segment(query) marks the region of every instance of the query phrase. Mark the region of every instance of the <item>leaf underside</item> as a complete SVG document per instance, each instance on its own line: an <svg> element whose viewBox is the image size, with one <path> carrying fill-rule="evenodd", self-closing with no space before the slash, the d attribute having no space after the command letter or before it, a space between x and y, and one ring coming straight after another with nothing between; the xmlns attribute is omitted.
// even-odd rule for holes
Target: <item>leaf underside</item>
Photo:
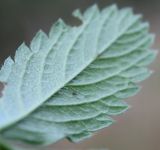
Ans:
<svg viewBox="0 0 160 150"><path fill-rule="evenodd" d="M98 7L95 5L86 10L83 15L78 9L72 14L81 20L82 24L77 27L72 27L66 24L60 19L54 24L50 31L48 36L42 31L38 32L28 48L24 43L17 49L14 60L10 57L5 60L0 72L0 81L7 83L3 92L3 96L0 100L0 138L18 140L38 144L50 144L67 137L71 141L77 142L83 139L90 137L92 133L102 128L107 127L113 123L111 116L120 114L128 109L128 105L123 100L137 93L139 88L136 83L143 80L148 77L151 73L146 67L155 58L156 52L150 49L154 37L148 33L149 23L142 23L140 15L133 15L132 10L128 8L120 10L114 5L99 11Z"/></svg>

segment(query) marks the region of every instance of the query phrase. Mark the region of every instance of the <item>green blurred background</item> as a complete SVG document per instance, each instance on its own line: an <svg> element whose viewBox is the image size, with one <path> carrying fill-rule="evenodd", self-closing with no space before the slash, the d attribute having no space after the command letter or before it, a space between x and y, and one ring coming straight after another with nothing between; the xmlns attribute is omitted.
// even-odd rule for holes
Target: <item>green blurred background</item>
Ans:
<svg viewBox="0 0 160 150"><path fill-rule="evenodd" d="M144 20L150 21L151 28L151 32L156 33L156 41L153 47L155 49L159 49L160 45L160 0L91 0L0 0L0 63L2 64L5 58L9 55L13 55L17 47L24 41L28 44L39 29L41 29L47 32L53 23L60 17L66 21L69 24L73 25L79 23L71 16L71 12L75 9L80 7L82 11L83 10L92 4L97 3L101 9L102 8L113 3L117 3L120 8L128 6L133 8L135 13L142 13L144 16ZM79 150L107 148L110 150L160 150L160 66L160 60L158 56L155 62L150 66L155 72L150 78L141 84L143 88L140 93L132 98L130 98L128 102L132 107L128 112L120 116L116 117L117 123L108 128L102 130L95 135L91 138L78 144L74 144L70 143L66 140L61 141L49 147L48 150Z"/></svg>

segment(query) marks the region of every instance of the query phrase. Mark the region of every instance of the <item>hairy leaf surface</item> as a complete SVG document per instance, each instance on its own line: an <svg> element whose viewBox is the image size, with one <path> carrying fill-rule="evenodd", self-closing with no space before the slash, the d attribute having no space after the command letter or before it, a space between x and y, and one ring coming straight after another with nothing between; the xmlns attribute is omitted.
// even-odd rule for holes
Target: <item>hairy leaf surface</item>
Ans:
<svg viewBox="0 0 160 150"><path fill-rule="evenodd" d="M83 23L77 27L67 25L60 19L54 24L50 31L48 36L42 31L38 32L32 41L29 48L23 43L17 50L14 59L10 57L6 60L0 72L0 81L7 83L3 92L3 96L0 100L0 134L2 138L18 140L39 144L49 144L57 141L65 137L75 142L91 136L93 132L111 125L113 121L110 116L119 114L128 109L128 105L123 100L137 93L139 88L136 83L143 80L152 73L145 67L151 63L155 56L155 52L150 49L154 37L148 33L148 23L142 23L140 15L133 15L132 10L128 8L120 10L114 5L100 11L96 5L94 5L86 10L83 14L77 9L72 15L79 18Z"/></svg>

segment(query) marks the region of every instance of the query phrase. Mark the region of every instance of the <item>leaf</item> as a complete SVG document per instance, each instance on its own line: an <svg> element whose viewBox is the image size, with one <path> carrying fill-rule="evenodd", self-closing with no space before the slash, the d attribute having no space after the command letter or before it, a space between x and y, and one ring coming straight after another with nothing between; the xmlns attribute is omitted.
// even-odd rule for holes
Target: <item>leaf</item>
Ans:
<svg viewBox="0 0 160 150"><path fill-rule="evenodd" d="M54 24L50 31L48 36L42 31L38 32L32 41L29 48L23 43L16 52L14 60L9 57L5 62L0 72L0 80L8 84L3 92L3 96L0 100L0 136L5 139L19 140L36 144L50 144L66 137L72 141L76 142L91 136L93 132L113 124L113 120L108 116L117 115L127 110L129 106L122 100L137 93L139 88L136 83L143 80L152 73L145 67L154 60L156 53L150 49L154 37L148 33L149 23L142 23L140 15L133 15L132 10L128 8L120 10L114 5L99 11L98 7L95 5L86 10L83 14L77 9L72 15L79 18L83 23L77 27L72 27L67 25L60 19Z"/></svg>

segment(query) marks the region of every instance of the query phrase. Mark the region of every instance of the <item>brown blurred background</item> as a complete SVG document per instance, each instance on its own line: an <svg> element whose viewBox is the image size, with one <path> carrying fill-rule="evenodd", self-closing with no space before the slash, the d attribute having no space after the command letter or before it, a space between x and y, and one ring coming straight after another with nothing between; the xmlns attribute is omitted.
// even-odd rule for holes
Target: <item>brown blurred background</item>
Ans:
<svg viewBox="0 0 160 150"><path fill-rule="evenodd" d="M52 24L60 17L64 19L68 23L73 25L77 22L71 15L72 11L77 8L81 8L82 11L89 6L94 3L99 3L100 8L104 7L113 3L117 3L120 8L123 7L128 6L133 8L135 13L142 13L144 16L144 20L150 21L151 27L151 32L156 33L156 41L153 47L158 50L160 46L160 0L92 0L0 0L0 63L2 64L5 58L9 55L13 55L17 47L25 40L28 44L39 29L43 29L47 33ZM77 144L70 143L66 140L61 141L49 147L48 150L79 150L107 148L110 150L160 150L160 60L158 56L155 62L150 66L155 72L149 79L142 83L143 88L140 93L132 98L128 101L132 107L128 112L120 116L116 117L117 123L108 128L104 129L99 132L93 137L87 140Z"/></svg>

